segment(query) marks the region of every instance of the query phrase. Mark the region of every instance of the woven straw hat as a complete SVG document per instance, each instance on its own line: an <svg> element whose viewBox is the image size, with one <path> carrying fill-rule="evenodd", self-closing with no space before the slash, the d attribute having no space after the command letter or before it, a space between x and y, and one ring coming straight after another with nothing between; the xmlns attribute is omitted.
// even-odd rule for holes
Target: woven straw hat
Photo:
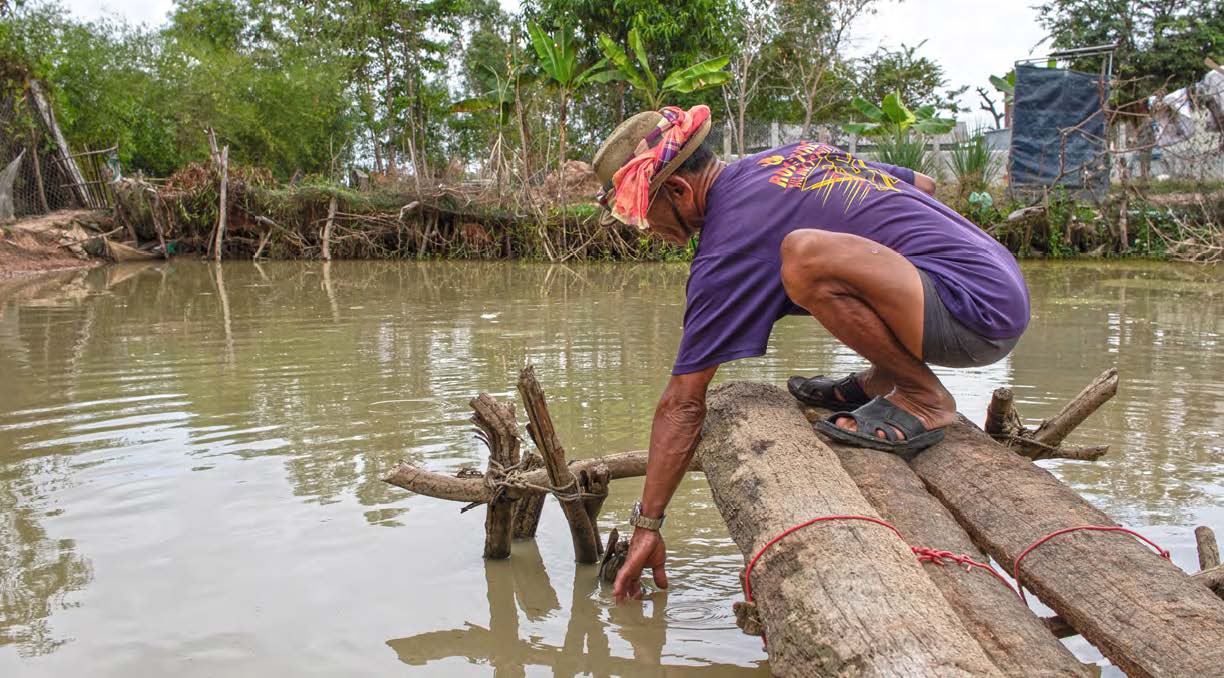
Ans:
<svg viewBox="0 0 1224 678"><path fill-rule="evenodd" d="M610 206L615 200L612 179L616 172L635 156L637 147L665 118L657 111L640 112L621 123L604 142L595 154L592 163L596 177L603 187L604 195L602 202ZM701 145L711 129L711 120L707 119L689 138L674 158L653 175L649 188L651 202L662 183ZM607 208L600 219L601 225L610 225L619 222Z"/></svg>

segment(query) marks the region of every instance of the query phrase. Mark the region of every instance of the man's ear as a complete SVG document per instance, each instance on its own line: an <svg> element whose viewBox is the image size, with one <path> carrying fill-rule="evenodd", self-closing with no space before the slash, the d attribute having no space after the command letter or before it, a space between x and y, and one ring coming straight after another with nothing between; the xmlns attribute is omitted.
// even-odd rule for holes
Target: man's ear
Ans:
<svg viewBox="0 0 1224 678"><path fill-rule="evenodd" d="M666 179L664 183L664 188L670 191L674 198L682 198L687 194L692 195L692 187L686 179L680 176L673 174Z"/></svg>

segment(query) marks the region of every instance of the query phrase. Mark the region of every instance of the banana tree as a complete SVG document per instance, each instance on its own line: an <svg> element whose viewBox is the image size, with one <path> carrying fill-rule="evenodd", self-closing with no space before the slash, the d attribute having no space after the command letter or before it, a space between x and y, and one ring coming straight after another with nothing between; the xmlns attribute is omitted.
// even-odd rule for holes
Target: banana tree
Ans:
<svg viewBox="0 0 1224 678"><path fill-rule="evenodd" d="M634 28L628 33L628 41L637 63L636 67L622 47L606 35L599 35L600 46L606 58L616 68L619 78L625 80L651 109L662 108L667 97L672 94L688 94L723 85L730 80L731 74L722 70L729 64L729 57L724 56L703 61L677 70L667 75L661 83L650 68L645 47L638 30Z"/></svg>
<svg viewBox="0 0 1224 678"><path fill-rule="evenodd" d="M943 134L955 129L955 119L938 117L935 106L925 105L913 110L904 105L898 92L893 92L886 96L879 107L860 97L853 98L851 105L869 121L864 123L850 123L842 126L845 131L852 134L877 138L877 158L882 161L928 173L934 170L932 157L926 150L925 136ZM918 134L917 140L910 137L910 130Z"/></svg>
<svg viewBox="0 0 1224 678"><path fill-rule="evenodd" d="M879 107L857 95L850 104L869 121L864 123L850 123L842 126L846 132L863 136L878 136L893 135L900 137L904 135L911 129L921 135L933 135L946 133L955 129L955 119L938 117L934 105L925 105L913 110L904 105L898 92L893 92L886 96Z"/></svg>
<svg viewBox="0 0 1224 678"><path fill-rule="evenodd" d="M549 36L538 24L531 22L527 27L540 69L557 85L559 101L559 167L563 167L565 159L568 107L574 92L585 85L592 83L605 83L617 79L621 76L616 69L606 68L607 60L603 59L588 67L582 68L577 61L578 49L571 30L566 26Z"/></svg>

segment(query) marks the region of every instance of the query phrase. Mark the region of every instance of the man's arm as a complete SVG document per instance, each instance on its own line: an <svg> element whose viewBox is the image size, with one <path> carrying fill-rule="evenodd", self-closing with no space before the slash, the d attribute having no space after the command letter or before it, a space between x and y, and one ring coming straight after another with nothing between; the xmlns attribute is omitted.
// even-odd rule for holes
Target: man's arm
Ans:
<svg viewBox="0 0 1224 678"><path fill-rule="evenodd" d="M914 172L914 186L919 190L933 197L935 195L936 185L935 180L931 177L922 173Z"/></svg>
<svg viewBox="0 0 1224 678"><path fill-rule="evenodd" d="M654 518L662 516L689 465L700 435L706 412L706 390L716 371L716 366L698 372L672 376L656 408L652 424L646 477L641 503L643 516ZM650 567L657 586L666 589L667 581L664 569L666 554L663 539L658 531L636 528L633 534L628 554L614 584L614 596L619 601L629 597L638 597L641 592L640 580L642 569Z"/></svg>

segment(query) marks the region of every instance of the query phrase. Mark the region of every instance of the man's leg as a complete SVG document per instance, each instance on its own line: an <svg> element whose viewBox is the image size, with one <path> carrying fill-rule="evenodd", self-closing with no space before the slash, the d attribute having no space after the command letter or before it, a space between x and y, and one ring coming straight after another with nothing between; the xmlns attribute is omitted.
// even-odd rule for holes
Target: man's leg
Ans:
<svg viewBox="0 0 1224 678"><path fill-rule="evenodd" d="M831 334L872 363L875 378L882 377L881 371L891 378L895 388L886 397L897 406L919 418L928 429L946 426L955 420L955 400L921 359L922 351L924 299L921 279L916 268L905 258L885 246L855 235L804 229L792 232L784 240L781 247L782 279L789 298L812 314ZM853 430L856 424L849 417L838 420L838 426Z"/></svg>

